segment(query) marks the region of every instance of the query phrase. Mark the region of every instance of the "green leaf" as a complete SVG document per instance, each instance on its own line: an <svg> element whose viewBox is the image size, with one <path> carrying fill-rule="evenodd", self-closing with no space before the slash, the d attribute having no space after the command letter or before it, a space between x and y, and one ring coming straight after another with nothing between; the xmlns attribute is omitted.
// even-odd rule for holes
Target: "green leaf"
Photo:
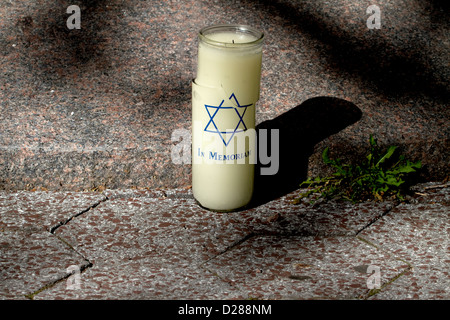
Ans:
<svg viewBox="0 0 450 320"><path fill-rule="evenodd" d="M421 161L418 161L414 163L411 163L408 161L412 167L417 169L421 169L422 167Z"/></svg>
<svg viewBox="0 0 450 320"><path fill-rule="evenodd" d="M396 146L390 146L388 150L382 158L377 162L376 167L383 163L392 156L397 148Z"/></svg>
<svg viewBox="0 0 450 320"><path fill-rule="evenodd" d="M331 162L330 158L329 157L329 147L326 147L322 153L322 158L324 163L326 164L330 164Z"/></svg>
<svg viewBox="0 0 450 320"><path fill-rule="evenodd" d="M345 164L339 159L331 159L329 153L330 151L328 147L323 150L322 155L323 162L333 168L334 172L329 177L323 177L309 178L300 185L307 186L308 190L300 195L300 198L307 197L313 199L312 203L320 198L327 200L334 198L338 198L356 203L357 202L369 200L383 201L386 199L397 199L404 202L405 197L401 194L407 190L409 175L417 170L421 169L422 165L420 161L414 163L406 160L404 155L400 155L395 159L397 147L393 146L388 147L384 152L378 147L376 139L370 134L370 149L367 155L359 163L353 164ZM382 164L386 163L391 159L395 161L390 161L389 168Z"/></svg>
<svg viewBox="0 0 450 320"><path fill-rule="evenodd" d="M403 166L394 171L396 173L409 173L417 171L415 170L416 169L410 166Z"/></svg>
<svg viewBox="0 0 450 320"><path fill-rule="evenodd" d="M375 139L371 133L369 140L371 146L376 147L377 145L377 143Z"/></svg>
<svg viewBox="0 0 450 320"><path fill-rule="evenodd" d="M398 179L395 177L389 177L385 183L389 185L392 185L398 187L402 184L404 183L404 181L400 179Z"/></svg>

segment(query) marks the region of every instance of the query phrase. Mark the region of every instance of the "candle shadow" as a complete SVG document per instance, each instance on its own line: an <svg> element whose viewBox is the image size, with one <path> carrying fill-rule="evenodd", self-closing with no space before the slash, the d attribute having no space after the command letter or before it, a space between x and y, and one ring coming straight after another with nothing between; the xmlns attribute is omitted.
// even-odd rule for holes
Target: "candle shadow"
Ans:
<svg viewBox="0 0 450 320"><path fill-rule="evenodd" d="M333 97L315 97L306 101L274 119L266 121L258 125L256 129L259 141L261 129L267 129L268 136L267 141L271 142L270 135L271 129L279 129L279 167L277 172L272 175L261 174L261 169L272 164L262 165L259 161L256 167L254 196L248 208L253 208L276 199L298 189L300 183L306 179L308 168L308 159L312 154L316 144L328 137L359 121L362 115L361 110L354 104L345 100ZM271 151L268 147L268 155L273 159L275 155L271 155Z"/></svg>

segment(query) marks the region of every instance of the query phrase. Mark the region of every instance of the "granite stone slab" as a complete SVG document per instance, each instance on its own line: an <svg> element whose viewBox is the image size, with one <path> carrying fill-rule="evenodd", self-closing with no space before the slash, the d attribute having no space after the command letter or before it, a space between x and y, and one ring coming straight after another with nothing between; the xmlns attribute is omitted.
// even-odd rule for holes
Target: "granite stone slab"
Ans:
<svg viewBox="0 0 450 320"><path fill-rule="evenodd" d="M105 198L100 193L76 194L69 192L21 192L14 193L0 192L0 238L1 248L0 295L1 299L25 299L27 295L31 295L36 292L65 278L72 273L72 268L81 270L89 266L89 262L51 232L53 228L65 223L75 216L89 210Z"/></svg>
<svg viewBox="0 0 450 320"><path fill-rule="evenodd" d="M78 282L78 287L72 287L65 282L60 282L35 296L35 300L61 299L108 300L204 300L229 299L243 299L243 293L222 280L214 274L194 264L178 255L173 250L166 255L142 254L128 258L102 259L97 259L93 266L81 273Z"/></svg>
<svg viewBox="0 0 450 320"><path fill-rule="evenodd" d="M366 272L369 266L376 266L382 270L379 282L383 283L403 272L408 266L404 262L391 258L353 237L276 237L263 236L253 238L236 247L206 264L206 268L216 273L231 284L247 293L249 298L264 299L355 299L366 296L369 290L368 283L371 274Z"/></svg>
<svg viewBox="0 0 450 320"><path fill-rule="evenodd" d="M33 298L34 294L66 278L71 274L73 270L83 270L91 264L88 261L74 251L62 241L55 236L47 232L43 231L33 230L21 231L16 229L2 228L0 234L1 257L0 262L1 267L0 274L0 299L5 300L17 300Z"/></svg>
<svg viewBox="0 0 450 320"><path fill-rule="evenodd" d="M298 141L287 149L300 153L297 180L326 171L319 156L326 145L334 155L351 161L365 153L369 134L375 134L382 146L394 144L413 161L422 160L424 165L423 178L431 180L443 180L448 176L449 118L448 100L449 96L448 37L446 7L441 1L371 1L381 9L381 29L368 29L367 1L295 1L291 0L163 1L77 1L81 11L81 29L67 29L67 8L75 3L69 0L32 2L0 0L0 188L8 190L38 189L82 191L95 189L181 187L190 185L190 164L174 164L171 155L172 148L182 141L171 136L177 130L189 134L191 125L191 82L196 73L197 33L202 27L217 23L247 23L265 32L261 93L257 109L257 125L276 119L292 110L296 111L290 122L279 127L285 141ZM335 101L351 102L360 117L355 116Z"/></svg>
<svg viewBox="0 0 450 320"><path fill-rule="evenodd" d="M355 235L366 226L384 214L389 204L380 204L368 203L355 206L344 203L324 203L315 207L307 204L293 205L294 193L257 207L241 211L228 213L217 213L201 208L194 200L190 189L183 188L169 191L131 191L109 190L104 193L109 198L87 213L76 217L68 224L62 226L54 231L85 256L91 256L93 252L99 249L98 255L106 257L123 256L135 250L140 251L170 252L170 250L180 250L193 261L202 262L226 250L242 240L255 235L267 235L290 236L294 235L313 236L332 236ZM98 238L96 234L103 234Z"/></svg>
<svg viewBox="0 0 450 320"><path fill-rule="evenodd" d="M36 295L35 299L61 298L98 299L245 299L259 295L248 288L233 284L218 266L225 264L241 273L242 263L232 252L259 239L268 239L268 248L275 239L291 239L289 251L299 251L296 247L306 241L306 247L310 246L308 238L321 237L336 237L336 247L342 241L341 253L358 244L363 247L367 245L353 237L358 231L383 214L385 207L371 204L354 208L345 204L323 205L316 208L305 204L293 205L292 200L295 193L257 207L233 213L216 213L201 208L196 203L189 188L176 189L140 190L107 190L103 193L109 198L85 214L73 218L70 222L57 228L54 233L93 264L81 276L82 289L73 291L66 289L67 284L62 282ZM268 288L264 298L276 297L286 298L286 292L280 287L273 287L269 284L260 284ZM278 257L275 252L270 259L284 259L286 250L281 250ZM271 261L261 261L261 265L254 268L265 269L264 264ZM367 263L362 261L355 261L355 265ZM354 293L341 295L351 297Z"/></svg>
<svg viewBox="0 0 450 320"><path fill-rule="evenodd" d="M416 203L402 204L396 207L387 215L377 221L369 228L361 232L358 237L410 265L410 270L383 289L373 297L377 299L419 299L423 300L436 299L450 299L450 277L449 273L450 267L450 200L448 188L421 190L421 194Z"/></svg>
<svg viewBox="0 0 450 320"><path fill-rule="evenodd" d="M407 203L370 203L352 204L336 201L293 204L292 200L301 190L238 212L218 213L201 208L194 200L190 188L139 190L123 189L106 190L102 192L0 192L0 247L1 251L0 294L1 299L81 299L194 300L265 299L327 299L448 300L449 201L448 184L427 183L416 186Z"/></svg>
<svg viewBox="0 0 450 320"><path fill-rule="evenodd" d="M73 217L91 209L106 199L104 194L92 192L81 193L67 192L56 192L40 191L34 192L26 191L22 191L11 193L0 190L0 217L1 215L0 227L20 229L25 229L30 228L38 230L46 230L50 232L55 228L70 221Z"/></svg>

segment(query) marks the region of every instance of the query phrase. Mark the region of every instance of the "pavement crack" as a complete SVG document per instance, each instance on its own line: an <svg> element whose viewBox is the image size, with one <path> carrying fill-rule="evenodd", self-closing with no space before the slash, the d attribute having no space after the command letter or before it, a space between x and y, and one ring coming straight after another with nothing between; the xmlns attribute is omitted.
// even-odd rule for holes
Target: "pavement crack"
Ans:
<svg viewBox="0 0 450 320"><path fill-rule="evenodd" d="M257 236L257 234L253 232L251 232L242 238L236 241L226 248L221 252L218 255L224 254L225 253L237 246L238 246L246 241L251 238L255 236Z"/></svg>
<svg viewBox="0 0 450 320"><path fill-rule="evenodd" d="M396 280L405 275L412 270L412 266L407 266L403 271L389 279L378 288L374 288L369 290L364 294L359 297L359 299L363 299L366 300L370 298L383 291L386 291Z"/></svg>
<svg viewBox="0 0 450 320"><path fill-rule="evenodd" d="M228 252L234 248L234 247L238 246L253 237L258 236L258 234L253 232L250 232L250 233L241 238L234 242L218 253L212 257L203 262L202 265L206 264L212 260Z"/></svg>
<svg viewBox="0 0 450 320"><path fill-rule="evenodd" d="M25 297L26 298L30 300L34 300L34 297L40 293L53 287L59 283L63 281L65 281L76 273L74 269L70 271L70 273L68 269L65 275L46 284L38 289L34 291L24 295ZM87 260L85 260L89 263L85 265L81 265L79 268L79 272L80 274L84 272L87 269L93 266L93 264Z"/></svg>
<svg viewBox="0 0 450 320"><path fill-rule="evenodd" d="M396 202L391 206L390 206L383 211L380 215L374 218L366 225L356 232L355 236L357 236L363 231L368 228L377 221L382 218L388 214L402 203L400 202Z"/></svg>
<svg viewBox="0 0 450 320"><path fill-rule="evenodd" d="M105 196L106 197L98 201L92 205L85 209L79 212L74 215L63 221L61 221L56 225L51 228L49 230L51 234L55 234L56 230L62 226L66 225L67 224L73 219L86 213L90 211L100 205L100 204L105 202L109 200L109 197Z"/></svg>
<svg viewBox="0 0 450 320"><path fill-rule="evenodd" d="M93 267L93 263L74 248L73 246L60 236L53 234L54 236L72 251L76 254L80 256L85 262L79 265L75 265L76 268L71 270L67 269L65 275L58 278L47 283L38 289L34 291L24 295L26 299L34 300L35 296L44 291L50 289L59 283L67 280L77 272L81 275L86 269Z"/></svg>

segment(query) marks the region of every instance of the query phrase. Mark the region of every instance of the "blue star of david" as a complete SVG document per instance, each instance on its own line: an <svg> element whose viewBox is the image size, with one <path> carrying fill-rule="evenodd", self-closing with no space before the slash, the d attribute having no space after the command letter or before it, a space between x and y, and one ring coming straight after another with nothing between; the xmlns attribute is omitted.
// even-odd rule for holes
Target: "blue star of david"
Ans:
<svg viewBox="0 0 450 320"><path fill-rule="evenodd" d="M244 105L240 105L234 93L230 96L229 100L234 99L237 106L225 107L223 105L225 101L224 99L218 106L205 105L206 110L210 118L204 130L205 132L218 133L226 147L228 145L235 134L235 133L245 131L248 129L243 119L248 107L249 107L253 104ZM237 124L234 129L226 128L225 132L222 127L220 130L217 125L214 121L214 119L219 112L219 110L229 110L233 109L237 115ZM230 134L231 132L231 136L227 139L224 134ZM242 122L244 129L238 129Z"/></svg>

